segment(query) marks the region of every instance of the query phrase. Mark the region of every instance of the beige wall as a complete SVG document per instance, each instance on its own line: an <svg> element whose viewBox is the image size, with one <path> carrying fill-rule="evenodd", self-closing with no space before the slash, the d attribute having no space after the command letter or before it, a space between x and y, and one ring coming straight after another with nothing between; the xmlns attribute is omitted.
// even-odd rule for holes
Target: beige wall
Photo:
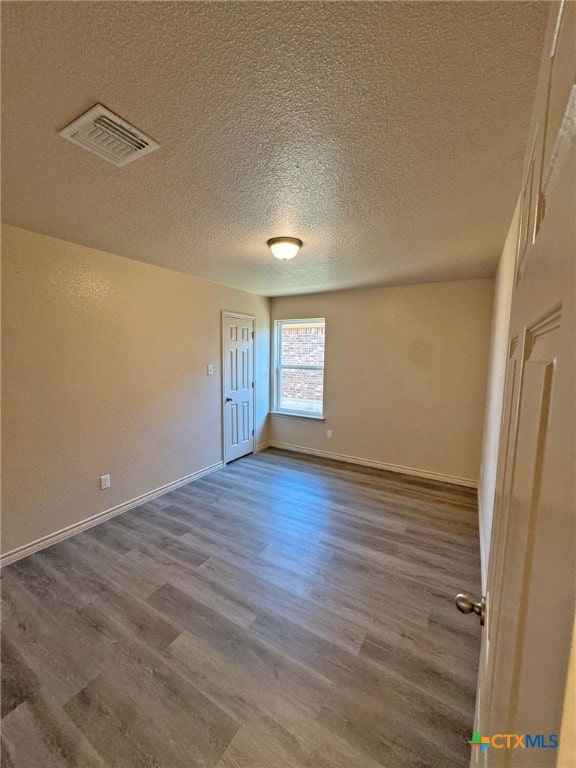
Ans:
<svg viewBox="0 0 576 768"><path fill-rule="evenodd" d="M260 382L256 407L256 444L267 440L269 357L269 300L178 273L16 228L3 227L3 364L2 368L3 508L2 549L4 553L221 461L221 446L220 312L224 309L257 315L257 378ZM100 492L98 480L103 473L112 475L112 488ZM216 366L213 377L206 374L208 363Z"/></svg>
<svg viewBox="0 0 576 768"><path fill-rule="evenodd" d="M273 318L325 316L327 320L326 422L317 422L274 416L268 432L269 330L269 300L178 273L9 226L3 227L3 348L2 387L3 508L2 553L7 553L221 461L220 314L222 308L257 315L257 366L256 445L269 441L453 478L478 479L493 281L487 280L360 290L271 300ZM98 480L103 473L112 475L112 488L100 492ZM207 364L215 365L214 376L206 376ZM335 432L332 441L325 437L327 427Z"/></svg>
<svg viewBox="0 0 576 768"><path fill-rule="evenodd" d="M482 585L485 593L496 486L500 433L507 362L508 339L515 271L519 218L519 205L513 218L499 263L495 285L490 354L480 480L479 485L479 507Z"/></svg>
<svg viewBox="0 0 576 768"><path fill-rule="evenodd" d="M386 288L355 290L315 295L271 299L272 319L315 317L326 317L325 421L321 422L278 415L271 416L271 440L275 443L406 468L427 474L477 481L479 473L494 282L489 279ZM326 429L333 429L333 439L326 439Z"/></svg>
<svg viewBox="0 0 576 768"><path fill-rule="evenodd" d="M566 766L566 768L576 765L576 620L573 626L571 647L568 668L560 733L558 760L557 763L558 767Z"/></svg>

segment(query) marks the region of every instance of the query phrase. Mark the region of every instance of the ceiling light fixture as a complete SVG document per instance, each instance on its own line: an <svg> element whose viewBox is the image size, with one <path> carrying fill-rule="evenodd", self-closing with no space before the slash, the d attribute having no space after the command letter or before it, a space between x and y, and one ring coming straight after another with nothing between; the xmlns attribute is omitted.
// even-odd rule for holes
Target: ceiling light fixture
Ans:
<svg viewBox="0 0 576 768"><path fill-rule="evenodd" d="M303 243L300 239L291 237L276 237L267 240L267 244L275 257L281 260L288 260L294 258L298 253L303 244Z"/></svg>

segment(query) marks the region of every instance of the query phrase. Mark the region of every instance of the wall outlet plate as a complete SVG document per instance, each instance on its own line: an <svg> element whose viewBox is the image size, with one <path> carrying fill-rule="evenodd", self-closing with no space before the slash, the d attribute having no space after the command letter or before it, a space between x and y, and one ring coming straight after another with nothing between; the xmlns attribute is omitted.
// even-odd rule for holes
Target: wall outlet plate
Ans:
<svg viewBox="0 0 576 768"><path fill-rule="evenodd" d="M111 479L110 475L105 475L100 477L100 486L101 490L107 489L110 488L111 484Z"/></svg>

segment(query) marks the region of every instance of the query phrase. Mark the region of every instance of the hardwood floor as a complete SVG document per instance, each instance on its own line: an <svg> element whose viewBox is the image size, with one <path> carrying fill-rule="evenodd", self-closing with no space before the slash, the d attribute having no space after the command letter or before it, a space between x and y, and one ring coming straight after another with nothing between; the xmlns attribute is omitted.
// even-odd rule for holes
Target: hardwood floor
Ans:
<svg viewBox="0 0 576 768"><path fill-rule="evenodd" d="M327 460L270 450L240 460L211 475L11 565L2 571L3 628L2 767L15 768L175 768L197 766L220 768L464 768L469 762L480 635L479 622L456 612L452 596L461 589L479 592L478 528L475 491Z"/></svg>

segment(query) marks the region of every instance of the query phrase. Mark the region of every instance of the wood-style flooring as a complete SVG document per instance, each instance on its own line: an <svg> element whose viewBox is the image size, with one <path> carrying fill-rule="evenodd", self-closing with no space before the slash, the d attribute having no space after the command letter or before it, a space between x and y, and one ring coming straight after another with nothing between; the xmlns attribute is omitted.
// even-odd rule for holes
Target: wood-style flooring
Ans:
<svg viewBox="0 0 576 768"><path fill-rule="evenodd" d="M480 591L476 492L435 482L321 459L270 450L240 460L215 473L11 565L2 571L3 629L2 768L303 768L463 768L469 764L480 634L477 618L458 614L452 599L458 590Z"/></svg>

